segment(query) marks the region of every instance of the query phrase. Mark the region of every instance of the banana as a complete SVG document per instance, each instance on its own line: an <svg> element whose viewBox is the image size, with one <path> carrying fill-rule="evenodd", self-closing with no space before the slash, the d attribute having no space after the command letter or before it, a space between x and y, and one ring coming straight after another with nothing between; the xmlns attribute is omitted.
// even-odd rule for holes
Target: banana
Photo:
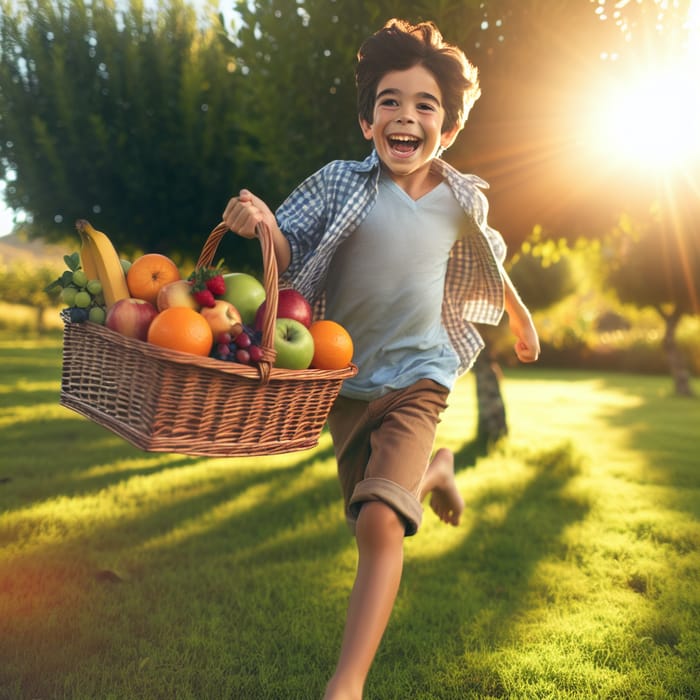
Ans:
<svg viewBox="0 0 700 700"><path fill-rule="evenodd" d="M97 278L102 284L107 310L118 301L130 296L126 281L126 277L116 250L107 235L95 229L87 220L81 219L76 222L76 227L84 243L87 241L87 248L92 256L97 272Z"/></svg>
<svg viewBox="0 0 700 700"><path fill-rule="evenodd" d="M79 227L77 226L81 241L80 259L82 267L89 279L99 279L97 266L88 235Z"/></svg>

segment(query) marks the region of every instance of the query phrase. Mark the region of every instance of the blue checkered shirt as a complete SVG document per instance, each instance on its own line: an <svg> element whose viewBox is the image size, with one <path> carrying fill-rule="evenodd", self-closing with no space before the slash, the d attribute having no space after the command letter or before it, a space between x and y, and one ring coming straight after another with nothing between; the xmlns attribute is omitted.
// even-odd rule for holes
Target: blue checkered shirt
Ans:
<svg viewBox="0 0 700 700"><path fill-rule="evenodd" d="M317 318L323 315L325 281L329 265L337 248L358 226L373 206L377 198L380 162L375 150L363 161L333 161L306 179L282 204L276 212L278 225L288 240L291 251L291 262L281 279L282 284L293 287L306 296L314 307ZM505 243L501 235L487 224L488 202L481 189L489 186L477 176L463 174L442 160L434 159L433 166L447 182L469 221L469 231L453 246L447 268L442 313L442 320L452 344L460 359L460 374L470 368L484 344L473 323L497 325L504 311L504 287L501 268L506 252Z"/></svg>

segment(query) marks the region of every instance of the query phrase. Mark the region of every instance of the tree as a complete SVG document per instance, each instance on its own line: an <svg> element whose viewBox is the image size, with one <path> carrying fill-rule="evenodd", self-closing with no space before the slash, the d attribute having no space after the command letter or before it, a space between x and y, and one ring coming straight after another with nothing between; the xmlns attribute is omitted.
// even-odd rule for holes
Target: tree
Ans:
<svg viewBox="0 0 700 700"><path fill-rule="evenodd" d="M700 207L697 196L675 184L667 198L657 201L644 218L634 219L628 215L623 215L609 240L607 250L607 280L622 301L640 307L652 307L659 313L665 324L663 343L676 393L685 396L692 395L688 365L676 340L676 331L683 316L700 314L700 222Z"/></svg>
<svg viewBox="0 0 700 700"><path fill-rule="evenodd" d="M55 280L57 275L56 268L45 264L37 266L24 261L17 261L10 265L0 265L0 299L7 303L32 307L36 312L36 328L39 333L44 332L44 311L52 306L54 302L46 292L46 287Z"/></svg>
<svg viewBox="0 0 700 700"><path fill-rule="evenodd" d="M556 239L550 235L545 235L542 227L536 226L531 234L509 261L508 268L511 279L531 312L544 310L576 291L579 281L571 259L571 252L568 242L563 238Z"/></svg>
<svg viewBox="0 0 700 700"><path fill-rule="evenodd" d="M53 241L67 236L77 218L93 218L97 227L108 232L120 250L144 250L197 255L246 166L237 125L239 80L234 61L214 24L201 26L193 9L181 0L164 0L156 14L148 14L140 0L131 0L125 12L116 9L112 0L95 0L88 4L80 0L0 0L0 178L9 180L5 195L10 206L29 212L31 233Z"/></svg>

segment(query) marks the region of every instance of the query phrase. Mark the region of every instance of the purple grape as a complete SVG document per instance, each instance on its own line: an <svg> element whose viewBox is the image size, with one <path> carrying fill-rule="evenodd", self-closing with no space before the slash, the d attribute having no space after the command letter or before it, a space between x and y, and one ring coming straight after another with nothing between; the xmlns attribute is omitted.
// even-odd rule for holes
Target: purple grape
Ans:
<svg viewBox="0 0 700 700"><path fill-rule="evenodd" d="M241 332L234 340L234 341L238 348L245 349L249 348L251 346L252 342L250 335L245 332Z"/></svg>
<svg viewBox="0 0 700 700"><path fill-rule="evenodd" d="M261 347L257 345L252 345L248 350L251 362L258 364L262 358L263 352Z"/></svg>
<svg viewBox="0 0 700 700"><path fill-rule="evenodd" d="M231 351L228 344L222 343L218 343L216 349L216 353L218 358L224 360L228 359L231 353Z"/></svg>
<svg viewBox="0 0 700 700"><path fill-rule="evenodd" d="M242 364L250 364L250 354L248 350L239 347L235 354L236 361Z"/></svg>

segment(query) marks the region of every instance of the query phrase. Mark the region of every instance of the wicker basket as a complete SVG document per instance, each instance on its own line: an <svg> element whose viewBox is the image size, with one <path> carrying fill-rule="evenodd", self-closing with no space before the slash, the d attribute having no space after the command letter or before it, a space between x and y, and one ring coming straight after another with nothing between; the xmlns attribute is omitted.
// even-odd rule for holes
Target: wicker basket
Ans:
<svg viewBox="0 0 700 700"><path fill-rule="evenodd" d="M258 368L169 350L121 335L103 326L91 323L72 323L63 311L64 329L63 362L60 403L112 431L137 447L149 451L211 456L251 456L290 452L314 447L343 381L358 372L354 364L342 370L291 370L274 368L274 333L278 291L277 270L270 232L266 227L258 227L258 237L261 243L267 304L262 333L263 358ZM209 266L227 228L222 222L209 235L196 266Z"/></svg>

